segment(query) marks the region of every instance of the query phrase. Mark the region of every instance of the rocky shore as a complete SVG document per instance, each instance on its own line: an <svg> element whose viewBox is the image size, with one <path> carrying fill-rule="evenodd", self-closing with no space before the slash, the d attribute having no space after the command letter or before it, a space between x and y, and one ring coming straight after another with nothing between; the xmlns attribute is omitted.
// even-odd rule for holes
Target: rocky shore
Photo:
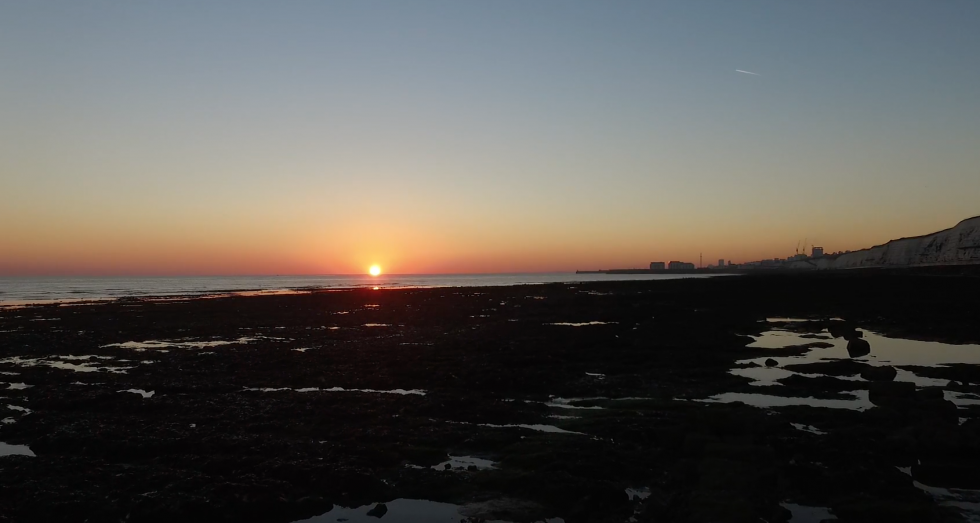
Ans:
<svg viewBox="0 0 980 523"><path fill-rule="evenodd" d="M363 506L370 516L395 521L398 507L422 501L458 512L457 521L765 521L964 521L980 508L980 402L980 367L974 364L879 365L867 335L958 345L980 343L980 278L970 273L934 271L858 272L717 277L708 279L467 288L326 291L288 295L146 300L0 309L0 522L122 521L293 522ZM789 364L787 359L837 344L852 351L854 357ZM755 341L773 328L806 341L783 347L759 347ZM747 376L771 360L784 376L764 387ZM785 407L725 401L726 393L754 397L784 397ZM792 398L811 398L845 405L842 409L793 404Z"/></svg>

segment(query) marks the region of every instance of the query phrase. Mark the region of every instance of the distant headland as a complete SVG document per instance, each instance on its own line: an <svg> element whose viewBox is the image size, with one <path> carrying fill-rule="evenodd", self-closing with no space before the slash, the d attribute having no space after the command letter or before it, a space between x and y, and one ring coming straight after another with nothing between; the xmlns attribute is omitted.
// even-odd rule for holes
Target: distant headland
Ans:
<svg viewBox="0 0 980 523"><path fill-rule="evenodd" d="M595 273L614 274L689 274L744 273L766 270L796 271L863 268L900 268L980 264L980 215L962 221L953 227L926 235L896 239L883 244L856 251L848 251L825 254L822 247L812 246L810 255L799 253L784 259L779 258L736 264L719 260L717 265L697 266L693 263L676 261L664 262L651 262L648 268L594 270L575 271L581 274Z"/></svg>

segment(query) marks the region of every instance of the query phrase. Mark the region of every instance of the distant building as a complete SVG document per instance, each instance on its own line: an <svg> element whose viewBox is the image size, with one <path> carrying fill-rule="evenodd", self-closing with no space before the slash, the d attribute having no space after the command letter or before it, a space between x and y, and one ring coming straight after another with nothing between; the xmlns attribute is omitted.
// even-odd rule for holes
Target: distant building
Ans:
<svg viewBox="0 0 980 523"><path fill-rule="evenodd" d="M723 259L719 259L718 262L718 267L721 268L725 266L725 262Z"/></svg>
<svg viewBox="0 0 980 523"><path fill-rule="evenodd" d="M815 246L813 247L812 248L812 257L817 258L817 257L821 257L825 254L824 253L823 247L819 247Z"/></svg>
<svg viewBox="0 0 980 523"><path fill-rule="evenodd" d="M650 270L665 270L666 266L665 262L651 262L650 265Z"/></svg>
<svg viewBox="0 0 980 523"><path fill-rule="evenodd" d="M676 261L670 261L668 265L668 270L692 270L696 268L695 264L691 263Z"/></svg>

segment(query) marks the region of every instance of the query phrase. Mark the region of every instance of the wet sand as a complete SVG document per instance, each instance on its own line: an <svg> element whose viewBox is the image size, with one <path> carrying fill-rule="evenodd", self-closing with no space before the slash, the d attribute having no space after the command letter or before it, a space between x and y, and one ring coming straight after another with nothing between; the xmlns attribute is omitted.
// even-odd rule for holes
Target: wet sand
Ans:
<svg viewBox="0 0 980 523"><path fill-rule="evenodd" d="M207 299L127 300L71 306L0 309L0 521L331 521L383 515L383 521L447 520L562 521L821 521L961 521L980 507L980 371L974 362L935 366L929 360L877 361L887 337L941 344L980 344L980 278L970 272L930 270L720 277L712 279L493 287L342 291ZM870 355L821 361L813 351L843 351L844 331L871 339ZM815 407L797 398L812 398L840 408ZM793 344L766 344L772 336L786 336ZM758 375L772 357L774 373ZM407 519L413 509L424 519Z"/></svg>

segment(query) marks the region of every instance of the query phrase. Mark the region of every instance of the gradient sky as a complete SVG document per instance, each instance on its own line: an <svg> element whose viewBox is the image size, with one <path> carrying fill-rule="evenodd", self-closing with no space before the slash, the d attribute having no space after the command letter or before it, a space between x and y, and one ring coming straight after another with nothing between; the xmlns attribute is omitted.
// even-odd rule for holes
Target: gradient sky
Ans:
<svg viewBox="0 0 980 523"><path fill-rule="evenodd" d="M742 261L791 254L804 237L830 251L862 248L894 238L937 231L980 212L980 1L780 1L492 1L113 2L72 0L0 3L0 274L219 274L362 273L374 262L395 273L544 271L643 266L654 260Z"/></svg>

